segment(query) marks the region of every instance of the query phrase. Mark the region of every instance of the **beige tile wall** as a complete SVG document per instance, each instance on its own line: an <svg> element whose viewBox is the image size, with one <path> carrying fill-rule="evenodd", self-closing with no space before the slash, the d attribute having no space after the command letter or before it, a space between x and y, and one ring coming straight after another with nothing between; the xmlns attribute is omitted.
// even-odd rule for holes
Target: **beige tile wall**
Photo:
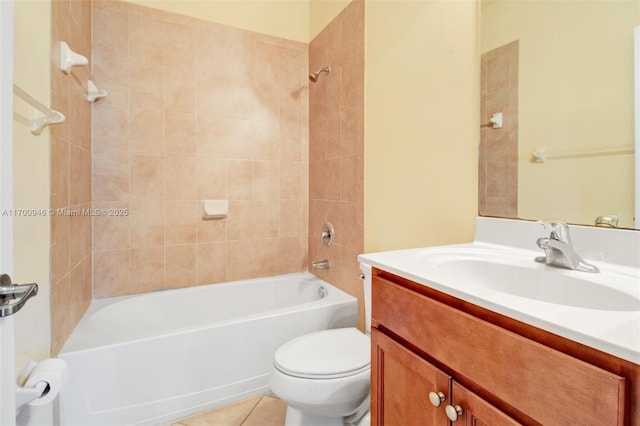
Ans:
<svg viewBox="0 0 640 426"><path fill-rule="evenodd" d="M120 2L98 0L93 6L93 74L110 95L94 105L92 166L94 208L128 212L126 216L101 216L93 218L93 296L98 298L145 292L164 287L181 287L306 270L307 258L308 174L308 118L307 45ZM229 199L229 216L224 220L202 220L203 199Z"/></svg>
<svg viewBox="0 0 640 426"><path fill-rule="evenodd" d="M362 300L362 284L357 256L364 251L363 197L364 133L364 0L354 0L311 42L309 49L309 65L311 72L330 64L332 68L331 74L322 73L317 82L310 84L309 131L309 231L308 247L310 262L328 259L331 263L331 269L315 271L317 275ZM321 227L325 221L331 222L335 229L335 243L330 247L323 246L320 242ZM363 320L362 303L360 303L360 327Z"/></svg>
<svg viewBox="0 0 640 426"><path fill-rule="evenodd" d="M486 216L518 217L518 62L519 42L515 41L483 54L481 60L481 115L484 125L481 129L479 156L479 215ZM488 125L491 116L497 112L503 112L503 128L495 129Z"/></svg>
<svg viewBox="0 0 640 426"><path fill-rule="evenodd" d="M57 354L92 299L91 279L92 260L91 255L92 240L90 216L78 213L91 208L91 105L86 99L86 83L90 76L89 67L77 67L67 76L53 63L51 71L51 107L63 113L67 119L64 123L51 126L51 207L55 212L51 217L51 282L52 354ZM91 1L55 0L52 4L52 44L55 52L60 41L66 41L73 50L87 57L91 58Z"/></svg>

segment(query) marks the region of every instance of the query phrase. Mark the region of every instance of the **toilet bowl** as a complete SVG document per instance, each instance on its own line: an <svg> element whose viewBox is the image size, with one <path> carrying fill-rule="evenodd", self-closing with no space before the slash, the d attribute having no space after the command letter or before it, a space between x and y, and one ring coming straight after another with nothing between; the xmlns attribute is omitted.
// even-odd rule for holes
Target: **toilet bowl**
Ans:
<svg viewBox="0 0 640 426"><path fill-rule="evenodd" d="M365 299L365 320L367 335L353 327L320 331L301 336L282 345L275 353L270 381L271 391L287 404L285 426L330 426L351 425L368 426L369 417L370 367L370 321L371 267L367 265L360 265L364 275Z"/></svg>

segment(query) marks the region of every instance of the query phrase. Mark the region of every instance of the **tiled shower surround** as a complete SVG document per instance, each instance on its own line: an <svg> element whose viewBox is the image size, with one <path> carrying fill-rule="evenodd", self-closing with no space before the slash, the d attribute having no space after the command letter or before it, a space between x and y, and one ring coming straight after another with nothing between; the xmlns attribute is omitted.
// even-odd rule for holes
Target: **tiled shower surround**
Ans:
<svg viewBox="0 0 640 426"><path fill-rule="evenodd" d="M503 113L503 128L497 129L487 126L481 127L479 155L479 214L483 216L518 217L518 71L519 41L514 41L483 54L481 60L481 116L487 124L492 114L499 111Z"/></svg>
<svg viewBox="0 0 640 426"><path fill-rule="evenodd" d="M356 256L363 251L364 40L364 1L355 0L308 45L113 0L53 1L53 42L64 40L90 60L90 67L77 67L69 77L52 68L52 105L68 117L64 124L52 127L52 208L90 208L108 213L97 216L52 217L52 353L57 354L92 299L148 292L152 290L206 284L307 270L310 261L330 259L332 269L316 271L317 275L363 300ZM229 213L226 219L203 220L202 200L229 199ZM82 83L91 77L109 95L92 106L84 99ZM320 246L320 229L324 221L332 222L337 233L332 247ZM322 74L315 85L308 81L309 72L331 64L331 75Z"/></svg>
<svg viewBox="0 0 640 426"><path fill-rule="evenodd" d="M358 295L361 327L363 322L362 284L357 255L364 252L364 36L364 0L354 0L311 41L309 49L309 70L314 71L331 64L331 74L321 73L316 83L310 83L309 147L309 261L331 260L330 270L317 270L317 275L353 295ZM321 226L326 221L331 222L335 229L335 243L328 248L320 243Z"/></svg>
<svg viewBox="0 0 640 426"><path fill-rule="evenodd" d="M93 73L97 80L110 94L93 107L93 207L124 214L93 218L93 295L99 298L278 274L306 270L307 257L308 177L308 45L116 1L93 1ZM228 218L203 220L202 199L228 199Z"/></svg>
<svg viewBox="0 0 640 426"><path fill-rule="evenodd" d="M86 82L90 77L87 67L76 67L68 76L52 63L51 74L51 102L52 108L63 113L66 118L65 122L50 127L51 147L51 208L60 212L73 212L91 208L91 105L86 99ZM58 352L86 309L92 299L91 279L92 263L91 250L92 244L91 217L82 215L73 216L60 213L51 216L51 350L54 355ZM54 47L61 41L67 41L73 50L87 57L91 57L91 1L77 1L55 0L52 4L52 40Z"/></svg>

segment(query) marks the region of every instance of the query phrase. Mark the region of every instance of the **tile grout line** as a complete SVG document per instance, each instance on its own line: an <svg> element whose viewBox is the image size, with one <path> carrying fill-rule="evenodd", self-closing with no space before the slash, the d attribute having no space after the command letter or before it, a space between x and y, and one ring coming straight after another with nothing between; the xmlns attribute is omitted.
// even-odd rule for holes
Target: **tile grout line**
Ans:
<svg viewBox="0 0 640 426"><path fill-rule="evenodd" d="M248 419L251 415L262 400L264 397L265 396L261 396L257 401L256 403L245 417L240 423L239 426L242 426Z"/></svg>

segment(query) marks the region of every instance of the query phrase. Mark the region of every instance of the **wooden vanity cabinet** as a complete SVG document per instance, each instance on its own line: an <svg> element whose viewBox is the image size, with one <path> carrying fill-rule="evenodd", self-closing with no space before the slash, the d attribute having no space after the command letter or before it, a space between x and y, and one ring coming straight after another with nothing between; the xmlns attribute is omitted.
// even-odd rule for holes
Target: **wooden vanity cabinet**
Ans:
<svg viewBox="0 0 640 426"><path fill-rule="evenodd" d="M623 368L607 357L616 358L599 352L597 356L600 367L576 357L585 347L578 344L578 350L567 340L468 303L421 285L374 268L372 310L372 425L449 425L444 408L449 405L462 408L462 413L453 424L498 426L505 425L591 425L595 426L638 425L637 408L630 400L637 397L636 386L631 387L621 372L629 372L628 377L637 377L638 366L627 362ZM432 406L428 392L441 392L446 396L440 407ZM586 357L594 358L593 353L586 352ZM608 371L601 366L613 366Z"/></svg>
<svg viewBox="0 0 640 426"><path fill-rule="evenodd" d="M372 347L375 354L372 370L372 413L373 425L448 425L449 421L445 409L447 405L464 410L459 418L459 424L467 426L514 426L522 424L515 421L487 402L455 381L448 375L427 361L381 332L374 328L371 333ZM429 397L430 392L442 395L439 408L432 404ZM451 401L451 395L455 395L456 401Z"/></svg>

